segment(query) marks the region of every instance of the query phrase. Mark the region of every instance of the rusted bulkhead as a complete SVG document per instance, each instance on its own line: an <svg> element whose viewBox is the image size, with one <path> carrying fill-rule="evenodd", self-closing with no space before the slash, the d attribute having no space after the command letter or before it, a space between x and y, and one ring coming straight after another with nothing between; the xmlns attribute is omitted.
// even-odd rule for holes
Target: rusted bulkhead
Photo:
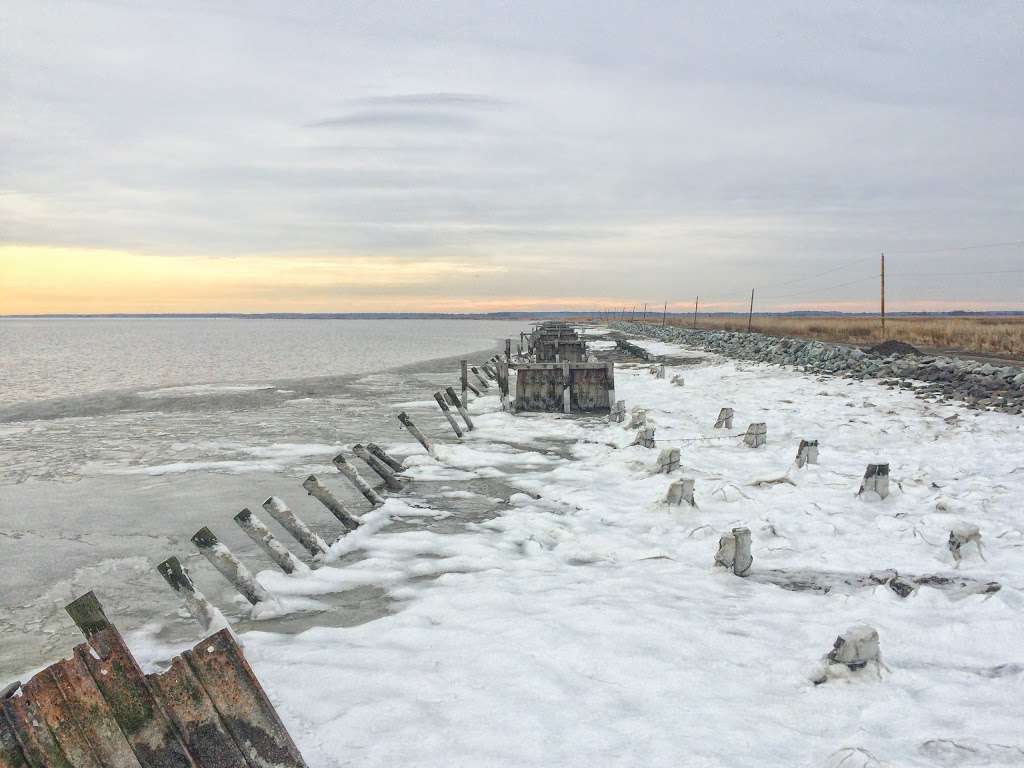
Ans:
<svg viewBox="0 0 1024 768"><path fill-rule="evenodd" d="M582 413L609 412L615 401L614 390L614 363L604 363L565 362L561 363L530 363L517 366L515 411L575 412Z"/></svg>
<svg viewBox="0 0 1024 768"><path fill-rule="evenodd" d="M68 611L89 640L75 648L71 657L49 666L23 684L14 684L3 692L0 710L0 768L305 768L304 761L229 630L221 630L172 660L166 670L145 675L115 627L107 621L95 596L90 592L68 606Z"/></svg>

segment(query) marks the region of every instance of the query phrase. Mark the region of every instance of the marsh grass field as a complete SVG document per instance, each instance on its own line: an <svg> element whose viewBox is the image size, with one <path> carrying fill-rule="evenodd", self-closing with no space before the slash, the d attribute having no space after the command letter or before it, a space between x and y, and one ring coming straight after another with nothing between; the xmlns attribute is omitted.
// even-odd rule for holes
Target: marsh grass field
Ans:
<svg viewBox="0 0 1024 768"><path fill-rule="evenodd" d="M884 337L878 317L845 317L829 315L815 316L754 316L752 322L752 331L774 335L808 338L862 346L871 346L888 339L901 341L923 349L961 352L1014 360L1024 360L1024 316L1015 315L972 317L932 316L897 316L887 318ZM738 315L697 315L697 328L742 331L747 330L747 317ZM693 319L676 315L667 319L669 325L693 327ZM652 314L647 317L653 325L662 323L661 316Z"/></svg>

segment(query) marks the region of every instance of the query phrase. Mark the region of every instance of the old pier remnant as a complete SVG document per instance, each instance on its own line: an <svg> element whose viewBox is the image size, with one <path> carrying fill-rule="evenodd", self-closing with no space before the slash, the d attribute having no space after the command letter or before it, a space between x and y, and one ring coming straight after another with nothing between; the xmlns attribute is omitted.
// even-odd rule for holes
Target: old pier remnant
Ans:
<svg viewBox="0 0 1024 768"><path fill-rule="evenodd" d="M401 491L403 487L401 482L395 475L392 466L379 457L366 446L359 444L355 444L352 448L353 453L371 468L384 482L389 491Z"/></svg>
<svg viewBox="0 0 1024 768"><path fill-rule="evenodd" d="M654 437L655 433L655 426L645 426L638 431L631 445L638 445L647 448L656 448L656 442Z"/></svg>
<svg viewBox="0 0 1024 768"><path fill-rule="evenodd" d="M767 428L765 422L756 422L749 425L743 440L744 444L751 448L758 448L764 446L766 442Z"/></svg>
<svg viewBox="0 0 1024 768"><path fill-rule="evenodd" d="M188 611L205 632L216 626L226 626L227 622L217 608L210 603L202 592L196 588L186 568L184 568L177 557L171 556L157 566L158 571L168 584L181 598Z"/></svg>
<svg viewBox="0 0 1024 768"><path fill-rule="evenodd" d="M236 589L247 601L254 605L271 600L271 595L256 579L248 569L216 536L209 528L204 526L195 533L191 539L200 552Z"/></svg>
<svg viewBox="0 0 1024 768"><path fill-rule="evenodd" d="M667 474L679 469L680 465L680 448L666 448L661 451L657 460L657 472L663 474Z"/></svg>
<svg viewBox="0 0 1024 768"><path fill-rule="evenodd" d="M867 494L876 496L881 499L885 499L889 494L890 490L889 475L889 467L888 463L874 463L867 466L858 494L859 495Z"/></svg>
<svg viewBox="0 0 1024 768"><path fill-rule="evenodd" d="M457 422L453 416L446 401L441 392L435 392L433 396L438 405L449 424L459 439L463 438L463 433Z"/></svg>
<svg viewBox="0 0 1024 768"><path fill-rule="evenodd" d="M414 424L408 415L403 411L396 416L400 422L413 436L423 447L429 455L434 456L435 452L433 444Z"/></svg>
<svg viewBox="0 0 1024 768"><path fill-rule="evenodd" d="M359 520L352 515L348 510L320 481L315 475L310 475L303 481L302 486L307 494L315 498L334 515L337 520L348 530L354 530L360 525Z"/></svg>
<svg viewBox="0 0 1024 768"><path fill-rule="evenodd" d="M671 483L666 494L666 503L671 506L679 506L684 502L690 506L696 506L694 496L695 480L692 478L682 478Z"/></svg>
<svg viewBox="0 0 1024 768"><path fill-rule="evenodd" d="M517 366L515 410L578 413L610 412L614 402L614 363L563 362L559 363L530 363Z"/></svg>
<svg viewBox="0 0 1024 768"><path fill-rule="evenodd" d="M448 397L465 423L467 430L474 431L474 425L469 415L465 402L458 397L452 387L446 387L445 391Z"/></svg>
<svg viewBox="0 0 1024 768"><path fill-rule="evenodd" d="M948 540L948 547L958 568L963 556L962 548L967 544L974 542L977 548L979 556L985 559L982 550L982 545L980 529L977 525L966 523L960 523L951 529Z"/></svg>
<svg viewBox="0 0 1024 768"><path fill-rule="evenodd" d="M733 429L733 424L734 412L732 408L726 407L722 407L720 411L714 426L715 429L722 429L720 428Z"/></svg>
<svg viewBox="0 0 1024 768"><path fill-rule="evenodd" d="M809 464L818 464L819 444L817 440L812 441L801 439L796 456L795 463L798 468L802 468Z"/></svg>
<svg viewBox="0 0 1024 768"><path fill-rule="evenodd" d="M235 521L253 542L257 544L278 567L286 574L306 570L306 566L302 563L285 547L276 539L266 525L246 507L234 516Z"/></svg>
<svg viewBox="0 0 1024 768"><path fill-rule="evenodd" d="M752 565L751 544L751 533L748 527L737 527L720 538L718 550L715 556L715 564L731 569L736 576L748 576Z"/></svg>
<svg viewBox="0 0 1024 768"><path fill-rule="evenodd" d="M852 675L872 668L880 676L884 665L881 658L879 636L877 630L867 625L858 625L849 628L836 638L832 649L823 657L821 667L811 679L816 685L835 678L848 678Z"/></svg>
<svg viewBox="0 0 1024 768"><path fill-rule="evenodd" d="M295 515L282 499L275 496L271 496L263 502L263 508L302 546L314 557L321 557L328 552L328 546L324 540Z"/></svg>
<svg viewBox="0 0 1024 768"><path fill-rule="evenodd" d="M573 363L584 362L587 358L585 341L578 335L574 327L561 321L546 321L537 326L529 338L529 350L538 362L569 362Z"/></svg>
<svg viewBox="0 0 1024 768"><path fill-rule="evenodd" d="M403 463L389 455L385 450L375 443L368 443L366 447L372 455L389 466L395 472L399 472L403 471L404 467Z"/></svg>
<svg viewBox="0 0 1024 768"><path fill-rule="evenodd" d="M369 503L375 507L383 504L384 500L369 484L343 454L340 453L332 459L332 462L341 474L347 478L352 484L366 499Z"/></svg>

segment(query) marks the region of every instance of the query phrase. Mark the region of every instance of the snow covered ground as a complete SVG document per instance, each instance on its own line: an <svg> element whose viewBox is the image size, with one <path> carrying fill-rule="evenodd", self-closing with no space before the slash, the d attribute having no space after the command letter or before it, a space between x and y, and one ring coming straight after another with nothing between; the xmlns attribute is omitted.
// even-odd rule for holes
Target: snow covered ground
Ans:
<svg viewBox="0 0 1024 768"><path fill-rule="evenodd" d="M670 369L661 381L644 366L616 368L617 397L649 411L659 448L629 447L634 432L600 418L502 414L496 396L482 397L472 405L477 428L461 444L439 443L436 461L412 443L388 447L410 456L411 491L363 517L367 524L333 546L332 557L346 564L290 577L264 570L259 579L290 608L315 608L317 595L371 585L393 599L393 614L357 626L315 628L295 636L250 631L243 635L247 655L311 766L782 766L1024 766L1024 518L1024 418L929 403L867 382L812 378L789 370L704 356L702 364ZM887 567L911 575L943 573L1003 584L994 595L966 594L924 587L904 599L885 586L794 592L756 579L769 570L865 575ZM427 531L416 520L452 515L433 498L429 507L416 497L416 480L449 481L448 494L463 495L462 479L497 477L524 491L494 505L495 515ZM809 677L840 632L859 622L877 628L887 672L813 686ZM719 536L739 524L752 529L754 566L746 580L712 565ZM721 406L735 408L735 435L752 422L767 422L767 446L753 450L711 428ZM986 561L970 546L958 571L945 545L950 527L961 520L980 525ZM884 502L855 496L867 463L889 462L893 493ZM672 478L695 477L697 507L667 507L662 500ZM792 461L800 438L820 440L820 464L796 470ZM680 447L682 468L670 476L653 474L662 447ZM172 652L141 632L129 640L152 658Z"/></svg>

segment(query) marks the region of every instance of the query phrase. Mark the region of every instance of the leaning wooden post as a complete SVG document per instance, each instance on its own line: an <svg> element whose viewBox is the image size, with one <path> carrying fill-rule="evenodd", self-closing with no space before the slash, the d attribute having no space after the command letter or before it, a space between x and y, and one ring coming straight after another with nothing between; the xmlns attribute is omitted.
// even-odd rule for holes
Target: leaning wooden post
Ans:
<svg viewBox="0 0 1024 768"><path fill-rule="evenodd" d="M403 411L397 417L400 422L417 440L424 448L429 455L434 456L435 454L434 447L432 443L413 423L407 414Z"/></svg>
<svg viewBox="0 0 1024 768"><path fill-rule="evenodd" d="M301 485L308 493L319 501L349 530L355 530L360 523L347 509L319 480L315 475L310 475Z"/></svg>
<svg viewBox="0 0 1024 768"><path fill-rule="evenodd" d="M275 496L271 496L263 502L263 508L301 545L314 557L322 556L328 552L328 545L320 536L308 528L281 499Z"/></svg>
<svg viewBox="0 0 1024 768"><path fill-rule="evenodd" d="M457 437L461 439L463 435L462 431L459 427L441 393L436 391L433 396L441 410Z"/></svg>
<svg viewBox="0 0 1024 768"><path fill-rule="evenodd" d="M225 545L221 543L208 527L203 527L190 538L204 557L253 605L269 600L271 596L255 578L245 565L238 560Z"/></svg>
<svg viewBox="0 0 1024 768"><path fill-rule="evenodd" d="M306 566L302 563L275 538L266 525L255 516L247 507L234 516L235 521L253 542L257 544L278 567L287 574L305 570Z"/></svg>
<svg viewBox="0 0 1024 768"><path fill-rule="evenodd" d="M462 397L463 402L468 402L468 360L460 360L460 378Z"/></svg>
<svg viewBox="0 0 1024 768"><path fill-rule="evenodd" d="M393 458L378 445L374 443L369 443L365 446L371 454L387 465L396 472L400 472L404 470L404 465L399 461Z"/></svg>
<svg viewBox="0 0 1024 768"><path fill-rule="evenodd" d="M197 622L203 631L208 631L215 627L227 626L227 623L220 611L209 602L202 592L196 588L187 570L181 564L177 557L171 556L156 567L158 571L172 589L181 597L187 610Z"/></svg>
<svg viewBox="0 0 1024 768"><path fill-rule="evenodd" d="M371 452L368 448L360 444L355 444L352 449L353 453L370 467L384 481L387 488L392 491L401 491L403 487L401 482L396 478L390 466Z"/></svg>
<svg viewBox="0 0 1024 768"><path fill-rule="evenodd" d="M501 397L502 409L506 411L510 411L509 392L509 367L507 361L498 361L497 365L498 383L499 390Z"/></svg>
<svg viewBox="0 0 1024 768"><path fill-rule="evenodd" d="M470 366L470 370L481 386L485 391L489 389L490 385L486 379L480 373L476 366Z"/></svg>
<svg viewBox="0 0 1024 768"><path fill-rule="evenodd" d="M482 394L480 390L474 385L470 382L467 381L467 385L468 391L472 392L476 397L480 397ZM464 402L468 404L468 398L463 397Z"/></svg>
<svg viewBox="0 0 1024 768"><path fill-rule="evenodd" d="M571 378L570 365L567 361L562 364L563 408L563 412L567 414L571 412Z"/></svg>
<svg viewBox="0 0 1024 768"><path fill-rule="evenodd" d="M469 415L464 402L459 399L452 387L446 387L445 391L449 398L456 408L466 425L467 430L471 432L474 428L474 425Z"/></svg>
<svg viewBox="0 0 1024 768"><path fill-rule="evenodd" d="M505 361L510 362L512 357L511 350L511 339L507 338L505 341Z"/></svg>
<svg viewBox="0 0 1024 768"><path fill-rule="evenodd" d="M384 500L365 480L351 463L349 463L343 454L337 454L332 461L336 467L374 507L384 504Z"/></svg>

